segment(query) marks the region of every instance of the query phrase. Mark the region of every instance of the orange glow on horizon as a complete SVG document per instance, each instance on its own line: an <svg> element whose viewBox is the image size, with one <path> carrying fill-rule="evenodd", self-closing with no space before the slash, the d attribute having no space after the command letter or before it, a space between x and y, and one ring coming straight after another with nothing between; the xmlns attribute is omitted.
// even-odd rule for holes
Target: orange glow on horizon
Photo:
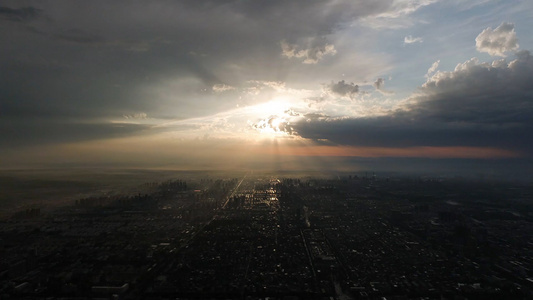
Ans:
<svg viewBox="0 0 533 300"><path fill-rule="evenodd" d="M461 146L439 147L431 147L427 146L400 148L378 147L337 146L315 145L310 145L288 146L289 145L275 149L266 147L258 151L266 154L296 156L320 156L343 157L367 157L371 158L388 157L403 157L440 158L478 158L482 159L499 158L511 158L520 157L521 154L513 151L502 149L486 147L471 147Z"/></svg>

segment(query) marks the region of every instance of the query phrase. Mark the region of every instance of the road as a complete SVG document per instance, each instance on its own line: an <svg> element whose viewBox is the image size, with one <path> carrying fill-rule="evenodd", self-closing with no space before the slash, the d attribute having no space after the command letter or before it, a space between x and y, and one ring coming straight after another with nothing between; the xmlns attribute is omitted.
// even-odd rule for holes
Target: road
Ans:
<svg viewBox="0 0 533 300"><path fill-rule="evenodd" d="M192 241L197 235L203 231L205 227L209 225L218 215L218 211L225 208L227 204L228 204L230 200L238 190L242 183L245 179L247 177L248 173L246 173L235 188L234 188L232 192L227 198L223 206L217 210L217 211L211 219L207 222L200 226L200 228L185 241L182 244L179 249L181 249L189 245L190 241Z"/></svg>
<svg viewBox="0 0 533 300"><path fill-rule="evenodd" d="M223 206L222 207L223 210L229 202L230 200L238 190L242 183L245 179L247 177L248 173L246 173L243 178L242 178L238 184L234 189L232 192L227 198Z"/></svg>

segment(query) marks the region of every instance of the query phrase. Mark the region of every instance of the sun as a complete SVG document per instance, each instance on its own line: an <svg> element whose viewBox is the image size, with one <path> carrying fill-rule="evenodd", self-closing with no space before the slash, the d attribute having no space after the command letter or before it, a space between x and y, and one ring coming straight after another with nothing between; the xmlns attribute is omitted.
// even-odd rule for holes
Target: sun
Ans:
<svg viewBox="0 0 533 300"><path fill-rule="evenodd" d="M271 128L277 131L281 130L280 129L280 125L284 124L287 121L283 119L278 117L276 117L272 119L270 123Z"/></svg>
<svg viewBox="0 0 533 300"><path fill-rule="evenodd" d="M256 105L250 108L249 113L250 118L248 124L254 129L255 133L259 133L259 137L285 138L294 134L293 124L298 121L301 116L293 111L294 101L287 97L277 97L267 102Z"/></svg>
<svg viewBox="0 0 533 300"><path fill-rule="evenodd" d="M292 129L289 122L285 118L273 115L263 120L261 120L251 126L262 134L277 135L289 135Z"/></svg>

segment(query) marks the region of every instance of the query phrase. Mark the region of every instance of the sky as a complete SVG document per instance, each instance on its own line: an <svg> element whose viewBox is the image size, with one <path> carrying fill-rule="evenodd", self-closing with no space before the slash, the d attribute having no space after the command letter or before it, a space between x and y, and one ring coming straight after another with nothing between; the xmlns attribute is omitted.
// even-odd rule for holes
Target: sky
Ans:
<svg viewBox="0 0 533 300"><path fill-rule="evenodd" d="M499 1L493 0L373 0L292 0L79 1L18 1L0 1L0 168L92 166L200 169L275 169L368 168L384 169L388 166L409 171L415 160L421 170L453 165L456 171L470 168L471 162L478 162L491 172L512 168L531 175L533 163L533 39L533 2L528 0Z"/></svg>

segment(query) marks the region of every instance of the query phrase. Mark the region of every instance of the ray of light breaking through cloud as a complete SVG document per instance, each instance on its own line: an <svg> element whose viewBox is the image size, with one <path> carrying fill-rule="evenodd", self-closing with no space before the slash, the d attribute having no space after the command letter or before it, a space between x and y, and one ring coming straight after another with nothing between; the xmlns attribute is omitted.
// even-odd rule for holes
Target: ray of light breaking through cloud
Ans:
<svg viewBox="0 0 533 300"><path fill-rule="evenodd" d="M533 65L531 36L533 4L523 1L380 1L177 1L158 0L153 2L97 1L4 1L0 6L0 36L4 42L0 46L0 123L2 168L68 162L85 164L100 163L178 164L188 160L188 167L214 165L225 168L232 163L243 165L264 159L281 167L288 166L281 157L292 157L306 165L302 157L314 157L317 166L326 164L330 157L366 157L452 159L531 159L533 119Z"/></svg>

